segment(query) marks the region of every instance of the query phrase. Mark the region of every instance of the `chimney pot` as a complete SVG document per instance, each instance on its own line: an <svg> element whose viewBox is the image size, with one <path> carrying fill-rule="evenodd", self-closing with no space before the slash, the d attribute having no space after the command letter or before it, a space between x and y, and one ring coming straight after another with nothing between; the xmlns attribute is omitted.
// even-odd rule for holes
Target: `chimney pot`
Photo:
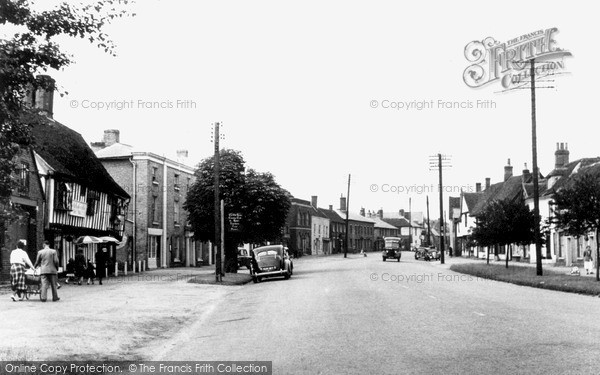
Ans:
<svg viewBox="0 0 600 375"><path fill-rule="evenodd" d="M504 168L504 181L507 181L513 174L513 168L510 163L510 157L507 161L507 165Z"/></svg>
<svg viewBox="0 0 600 375"><path fill-rule="evenodd" d="M476 192L481 192L481 184L482 183L478 182L476 184Z"/></svg>
<svg viewBox="0 0 600 375"><path fill-rule="evenodd" d="M485 185L486 191L489 187L490 188L491 183L491 179L488 177L486 178L485 179Z"/></svg>

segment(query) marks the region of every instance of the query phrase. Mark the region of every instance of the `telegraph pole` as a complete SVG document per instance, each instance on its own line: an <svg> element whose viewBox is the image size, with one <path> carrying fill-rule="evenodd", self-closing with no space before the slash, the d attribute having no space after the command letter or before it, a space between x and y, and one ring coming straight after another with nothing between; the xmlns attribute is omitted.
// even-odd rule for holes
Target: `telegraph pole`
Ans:
<svg viewBox="0 0 600 375"><path fill-rule="evenodd" d="M223 274L222 271L221 250L219 245L220 233L220 195L219 186L220 164L220 158L219 141L220 137L219 130L220 123L216 122L214 126L214 226L215 234L214 239L215 257L216 255L215 264L215 268L216 282L221 282Z"/></svg>
<svg viewBox="0 0 600 375"><path fill-rule="evenodd" d="M346 204L346 209L345 236L346 245L344 251L344 258L347 258L347 254L349 245L349 198L350 190L351 174L349 174L348 177L347 197Z"/></svg>
<svg viewBox="0 0 600 375"><path fill-rule="evenodd" d="M445 264L445 243L444 239L445 233L444 222L443 199L443 188L442 173L442 169L446 167L452 166L448 164L449 160L449 156L438 153L437 156L437 166L439 177L439 190L440 220L440 247L441 259L440 257L441 264ZM430 156L430 170L434 170L435 166L435 156Z"/></svg>
<svg viewBox="0 0 600 375"><path fill-rule="evenodd" d="M408 250L410 251L412 248L412 212L411 197L409 197L409 245Z"/></svg>
<svg viewBox="0 0 600 375"><path fill-rule="evenodd" d="M428 194L426 197L427 215L427 240L426 242L428 248L431 244L431 235L430 220L429 209L429 205Z"/></svg>
<svg viewBox="0 0 600 375"><path fill-rule="evenodd" d="M533 172L534 205L534 232L536 251L536 272L538 276L543 276L542 261L540 230L539 203L539 192L537 154L536 116L535 78L535 59L531 58L530 63L531 87L531 108L532 130L532 150Z"/></svg>
<svg viewBox="0 0 600 375"><path fill-rule="evenodd" d="M439 180L439 190L440 212L440 242L441 260L441 264L445 264L445 255L444 232L445 234L444 227L443 204L443 194L442 171L442 155L438 153L438 158Z"/></svg>

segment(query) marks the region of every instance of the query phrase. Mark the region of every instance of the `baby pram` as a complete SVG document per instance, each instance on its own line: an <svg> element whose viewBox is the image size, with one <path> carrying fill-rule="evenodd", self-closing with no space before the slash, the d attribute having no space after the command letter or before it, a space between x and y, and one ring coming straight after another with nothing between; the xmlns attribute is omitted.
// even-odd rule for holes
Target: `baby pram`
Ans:
<svg viewBox="0 0 600 375"><path fill-rule="evenodd" d="M29 300L31 296L36 294L40 295L41 300L41 281L40 270L38 269L34 270L30 269L25 272L25 282L27 288L25 292L25 298Z"/></svg>

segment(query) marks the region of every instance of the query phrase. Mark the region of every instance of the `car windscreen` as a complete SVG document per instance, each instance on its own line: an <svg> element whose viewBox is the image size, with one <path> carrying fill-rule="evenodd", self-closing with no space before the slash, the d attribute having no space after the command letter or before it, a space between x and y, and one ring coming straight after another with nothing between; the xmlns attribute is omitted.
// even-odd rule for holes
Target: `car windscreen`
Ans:
<svg viewBox="0 0 600 375"><path fill-rule="evenodd" d="M400 245L399 241L393 240L386 240L385 243L385 248L388 249L399 249Z"/></svg>
<svg viewBox="0 0 600 375"><path fill-rule="evenodd" d="M278 251L274 250L266 250L264 251L263 251L256 253L256 257L261 258L259 257L267 256L271 256L278 255Z"/></svg>

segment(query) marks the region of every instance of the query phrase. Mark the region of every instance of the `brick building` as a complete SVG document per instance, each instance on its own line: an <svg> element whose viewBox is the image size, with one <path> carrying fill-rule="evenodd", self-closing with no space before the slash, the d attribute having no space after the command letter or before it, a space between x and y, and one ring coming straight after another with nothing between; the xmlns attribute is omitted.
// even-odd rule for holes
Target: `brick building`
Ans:
<svg viewBox="0 0 600 375"><path fill-rule="evenodd" d="M193 240L193 233L187 221L188 214L183 208L188 190L194 181L194 169L186 164L187 151L177 151L177 160L172 160L151 152L138 152L131 146L120 142L120 130L111 129L104 132L103 141L91 144L101 162L114 179L131 195L130 214L127 218L126 235L132 238L132 250L118 254L121 259L125 258L137 263L143 262L147 268L159 268L179 266L195 266L199 260L208 264L209 260L209 245Z"/></svg>
<svg viewBox="0 0 600 375"><path fill-rule="evenodd" d="M375 222L371 219L365 217L365 212L363 207L360 215L350 212L348 214L348 242L349 240L348 250L349 252L372 251L374 244L374 228ZM345 220L347 207L346 206L346 197L340 197L340 209L335 211L339 216Z"/></svg>
<svg viewBox="0 0 600 375"><path fill-rule="evenodd" d="M311 213L312 209L311 202L296 198L291 198L291 204L286 221L286 225L284 229L284 241L292 254L296 257L299 257L305 254L311 254Z"/></svg>
<svg viewBox="0 0 600 375"><path fill-rule="evenodd" d="M346 230L345 223L345 217L343 218L334 210L331 204L328 209L320 209L321 212L329 218L330 224L330 234L329 234L331 246L331 254L341 253L344 251L345 231Z"/></svg>

